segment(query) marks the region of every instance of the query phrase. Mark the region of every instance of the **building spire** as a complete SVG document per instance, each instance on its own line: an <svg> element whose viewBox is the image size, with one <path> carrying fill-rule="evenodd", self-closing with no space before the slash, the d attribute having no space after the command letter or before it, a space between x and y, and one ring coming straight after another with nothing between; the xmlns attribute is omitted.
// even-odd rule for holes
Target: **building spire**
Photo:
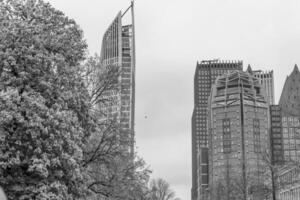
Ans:
<svg viewBox="0 0 300 200"><path fill-rule="evenodd" d="M297 64L295 64L293 72L299 73L297 72L299 72L299 68L298 68Z"/></svg>
<svg viewBox="0 0 300 200"><path fill-rule="evenodd" d="M249 73L252 74L252 69L249 63L246 71L247 72Z"/></svg>

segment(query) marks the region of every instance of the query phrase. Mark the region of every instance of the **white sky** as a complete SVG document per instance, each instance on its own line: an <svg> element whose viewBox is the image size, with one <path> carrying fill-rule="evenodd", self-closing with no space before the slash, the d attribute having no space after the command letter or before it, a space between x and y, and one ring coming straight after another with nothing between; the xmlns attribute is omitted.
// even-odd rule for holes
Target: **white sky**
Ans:
<svg viewBox="0 0 300 200"><path fill-rule="evenodd" d="M139 155L143 157L154 171L153 176L166 179L182 200L190 200L191 176L191 117L193 106L193 77L197 60L211 59L216 58L238 60L244 60L244 70L250 63L253 69L274 70L275 78L275 90L276 102L278 102L285 78L291 73L295 63L300 64L300 0L294 0L156 0L136 0L135 7L137 60L136 83L136 138ZM91 54L100 53L102 35L119 10L125 10L130 4L130 0L49 0L53 6L67 14L70 18L74 18L84 31Z"/></svg>

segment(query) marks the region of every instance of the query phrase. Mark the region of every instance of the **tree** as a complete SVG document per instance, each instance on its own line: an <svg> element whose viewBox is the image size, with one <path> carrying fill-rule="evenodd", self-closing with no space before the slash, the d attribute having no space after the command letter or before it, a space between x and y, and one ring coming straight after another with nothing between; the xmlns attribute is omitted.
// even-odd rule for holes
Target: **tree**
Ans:
<svg viewBox="0 0 300 200"><path fill-rule="evenodd" d="M102 67L99 56L95 55L94 57L90 57L85 65L85 74L90 93L90 101L92 105L92 111L96 124L96 128L91 136L84 152L85 158L85 163L84 165L88 167L88 172L92 180L88 184L88 188L94 193L95 199L99 198L120 199L144 199L147 192L147 187L150 171L143 160L137 156L133 157L130 157L126 148L128 149L130 142L128 138L124 137L120 131L120 126L118 120L112 116L108 116L106 110L108 108L114 103L112 98L110 98L110 93L119 94L118 79L121 71L115 66Z"/></svg>
<svg viewBox="0 0 300 200"><path fill-rule="evenodd" d="M86 171L82 164L84 160L83 150L87 140L94 128L92 118L89 112L90 105L88 92L85 86L81 75L80 64L84 59L87 45L83 39L83 34L77 24L62 13L41 0L5 0L0 2L0 103L0 183L10 199L80 199L87 193L85 182L89 180Z"/></svg>
<svg viewBox="0 0 300 200"><path fill-rule="evenodd" d="M114 199L143 199L146 194L150 171L143 160L137 157L128 160L128 154L124 149L128 140L120 134L118 121L104 113L101 107L111 103L111 99L107 98L106 92L111 92L117 88L116 81L119 75L119 69L113 66L101 71L99 67L100 62L98 56L85 60L86 44L83 39L82 32L74 20L69 19L62 13L41 0L5 0L0 2L0 22L1 26L0 35L0 184L8 195L8 199L90 199L94 196L106 197Z"/></svg>
<svg viewBox="0 0 300 200"><path fill-rule="evenodd" d="M271 152L262 152L263 161L265 164L265 171L270 173L265 173L264 176L265 179L270 180L266 186L266 195L270 197L272 196L272 200L277 200L281 198L278 195L280 190L281 190L288 187L296 182L300 182L296 175L300 173L300 165L299 161L291 160L287 161L287 160L277 163L272 160ZM283 172L285 172L286 171L293 171L293 176L292 174L291 178L287 179L281 177Z"/></svg>
<svg viewBox="0 0 300 200"><path fill-rule="evenodd" d="M180 199L175 197L175 193L174 191L170 189L170 187L169 183L164 180L160 178L156 179L153 179L150 183L150 188L149 199L152 200L180 200Z"/></svg>

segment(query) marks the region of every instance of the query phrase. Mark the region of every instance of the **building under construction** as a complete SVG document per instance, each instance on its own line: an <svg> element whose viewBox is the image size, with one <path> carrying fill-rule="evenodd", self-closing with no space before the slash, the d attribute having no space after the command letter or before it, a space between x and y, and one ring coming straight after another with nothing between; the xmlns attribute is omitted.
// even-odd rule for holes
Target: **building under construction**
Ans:
<svg viewBox="0 0 300 200"><path fill-rule="evenodd" d="M217 78L211 92L208 102L208 118L207 129L210 136L209 143L209 182L210 200L217 200L222 199L226 200L255 199L257 200L264 199L264 190L268 175L263 158L263 153L269 148L268 121L268 104L264 97L259 79L258 79L246 72L238 71L234 71L225 74Z"/></svg>

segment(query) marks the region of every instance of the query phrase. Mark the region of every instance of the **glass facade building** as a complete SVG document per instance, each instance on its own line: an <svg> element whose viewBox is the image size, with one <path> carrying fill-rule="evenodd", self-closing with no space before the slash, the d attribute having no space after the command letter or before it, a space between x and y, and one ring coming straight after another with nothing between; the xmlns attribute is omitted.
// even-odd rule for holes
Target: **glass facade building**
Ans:
<svg viewBox="0 0 300 200"><path fill-rule="evenodd" d="M101 66L100 73L110 71L112 68L117 70L113 71L116 74L115 81L111 90L107 89L104 93L104 97L106 101L102 101L99 105L101 111L105 117L113 119L119 124L120 130L125 139L129 142L129 149L132 154L134 151L134 126L135 92L135 43L134 20L134 6L132 1L131 6L127 9L125 13L119 12L106 31L103 36L100 56ZM123 17L130 8L131 12L131 23L124 25Z"/></svg>

